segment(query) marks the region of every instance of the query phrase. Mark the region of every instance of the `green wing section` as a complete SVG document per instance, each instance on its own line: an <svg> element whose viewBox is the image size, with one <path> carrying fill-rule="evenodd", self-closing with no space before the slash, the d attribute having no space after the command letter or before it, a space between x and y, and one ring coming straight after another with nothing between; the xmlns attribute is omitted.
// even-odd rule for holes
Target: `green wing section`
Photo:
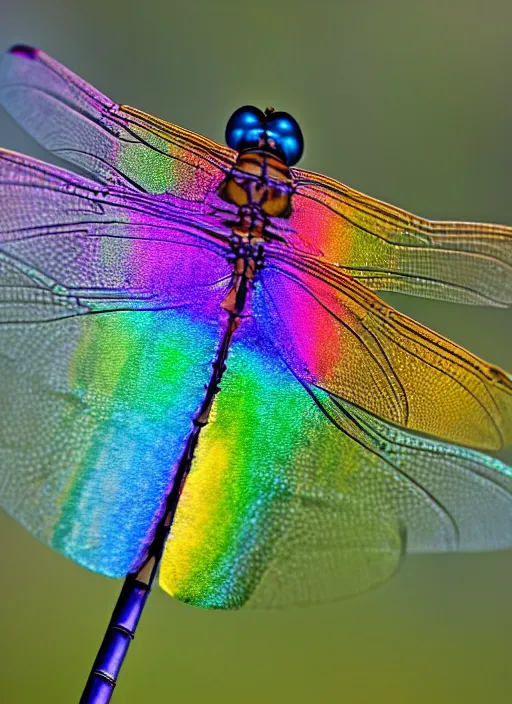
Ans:
<svg viewBox="0 0 512 704"><path fill-rule="evenodd" d="M271 349L241 333L228 358L228 367L208 426L202 431L192 469L185 485L161 569L160 582L166 591L185 602L208 608L237 608L246 604L256 606L278 606L336 599L362 592L389 579L398 567L405 551L483 550L509 547L512 543L512 470L498 461L476 452L415 436L380 421L353 406L336 401L323 392L313 392L301 384Z"/></svg>

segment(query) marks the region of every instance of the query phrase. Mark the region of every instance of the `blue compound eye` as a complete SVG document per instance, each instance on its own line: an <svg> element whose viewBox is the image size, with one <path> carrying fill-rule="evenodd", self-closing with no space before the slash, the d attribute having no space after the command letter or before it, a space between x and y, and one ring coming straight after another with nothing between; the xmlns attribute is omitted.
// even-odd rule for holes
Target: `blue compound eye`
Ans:
<svg viewBox="0 0 512 704"><path fill-rule="evenodd" d="M265 121L265 114L260 110L253 106L243 106L234 112L227 124L225 134L225 139L228 146L237 151L241 151L253 147L257 147L260 139L264 135L265 129L264 125Z"/></svg>
<svg viewBox="0 0 512 704"><path fill-rule="evenodd" d="M292 166L298 162L302 155L304 147L303 135L297 122L292 116L284 112L272 112L266 117L265 124L265 131L268 138L274 140L278 149L284 155L287 166Z"/></svg>
<svg viewBox="0 0 512 704"><path fill-rule="evenodd" d="M226 127L225 139L228 146L239 152L260 147L266 142L266 149L275 153L287 163L288 167L296 164L302 156L304 145L302 133L298 124L294 118L285 112L275 112L271 109L267 109L266 113L253 106L243 106L234 112L230 118Z"/></svg>

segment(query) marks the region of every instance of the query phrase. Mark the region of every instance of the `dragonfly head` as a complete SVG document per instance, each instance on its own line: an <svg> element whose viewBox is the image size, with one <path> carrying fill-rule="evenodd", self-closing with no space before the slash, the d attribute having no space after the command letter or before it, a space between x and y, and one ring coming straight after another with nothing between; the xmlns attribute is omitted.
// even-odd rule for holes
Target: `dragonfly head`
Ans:
<svg viewBox="0 0 512 704"><path fill-rule="evenodd" d="M253 106L243 106L234 112L227 123L225 137L228 146L240 152L250 149L263 149L274 154L284 161L288 166L292 166L298 162L302 155L304 146L303 136L297 121L287 113L268 108L264 112Z"/></svg>

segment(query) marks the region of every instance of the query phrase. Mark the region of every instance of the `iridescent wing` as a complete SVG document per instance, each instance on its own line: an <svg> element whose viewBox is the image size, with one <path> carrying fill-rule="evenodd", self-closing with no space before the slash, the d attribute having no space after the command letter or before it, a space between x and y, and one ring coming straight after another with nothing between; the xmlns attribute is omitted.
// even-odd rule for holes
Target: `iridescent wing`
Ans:
<svg viewBox="0 0 512 704"><path fill-rule="evenodd" d="M462 303L499 306L509 306L512 302L512 227L474 223L429 221L360 193L332 179L300 169L291 169L296 183L292 215L288 224L295 246L305 254L317 256L343 270L371 289L393 291Z"/></svg>
<svg viewBox="0 0 512 704"><path fill-rule="evenodd" d="M139 193L116 187L105 187L71 173L18 154L0 149L0 274L2 278L0 290L0 322L32 321L103 311L115 310L168 308L205 299L197 315L204 316L210 302L216 313L232 271L226 261L227 234L213 228L211 218L175 207Z"/></svg>
<svg viewBox="0 0 512 704"><path fill-rule="evenodd" d="M227 375L215 403L211 422L201 435L191 472L184 488L160 572L160 585L174 597L198 606L213 608L237 608L245 604L256 606L279 606L329 600L362 592L387 580L398 569L404 552L499 549L512 546L512 468L474 451L421 438L396 428L335 397L300 382L283 361L272 342L262 343L261 336L244 331L243 339L235 341Z"/></svg>
<svg viewBox="0 0 512 704"><path fill-rule="evenodd" d="M208 425L202 432L191 473L184 488L161 573L162 586L177 597L202 606L221 607L328 599L359 592L384 581L398 568L404 550L488 549L510 545L510 469L472 451L419 438L390 425L388 421L456 440L493 448L510 438L510 378L382 304L352 277L364 278L374 288L384 268L392 281L414 281L410 292L435 291L439 297L504 304L489 288L489 270L482 264L484 284L469 288L475 256L501 263L510 237L481 226L469 250L445 242L439 247L418 238L400 230L390 245L361 263L358 257L374 235L355 222L354 268L322 234L321 213L328 211L340 222L339 195L317 184L314 190L298 170L292 222L278 225L296 251L269 244L267 265L253 301L256 322L244 321ZM0 394L8 403L0 422L0 451L4 505L38 537L86 567L117 577L137 567L153 534L195 412L201 402L220 335L219 307L232 273L226 261L227 237L216 188L235 160L233 151L130 108L115 104L41 52L18 46L4 58L0 71L0 100L19 122L47 148L93 174L103 186L12 153L0 153L0 344L3 372ZM469 262L460 283L450 268L461 253ZM302 225L318 218L305 243ZM388 238L382 217L377 235ZM483 500L491 510L478 512Z"/></svg>
<svg viewBox="0 0 512 704"><path fill-rule="evenodd" d="M0 491L3 507L41 540L90 569L121 578L138 564L152 536L195 412L202 400L221 331L219 308L231 276L222 238L210 230L203 217L155 201L134 190L106 187L14 153L0 151L0 395L3 404L0 419Z"/></svg>
<svg viewBox="0 0 512 704"><path fill-rule="evenodd" d="M215 197L217 186L235 161L235 152L210 140L129 107L116 104L59 63L39 50L23 46L13 47L3 58L0 68L0 102L28 133L52 153L77 165L92 174L101 183L126 187L148 193L174 196L191 203L202 202L210 195Z"/></svg>
<svg viewBox="0 0 512 704"><path fill-rule="evenodd" d="M505 372L484 362L460 347L388 306L360 283L342 271L274 247L268 254L266 267L261 276L261 284L265 294L257 317L266 321L260 327L261 333L275 340L283 356L299 378L310 385L335 395L395 424L453 442L484 449L497 449L512 442L512 380Z"/></svg>

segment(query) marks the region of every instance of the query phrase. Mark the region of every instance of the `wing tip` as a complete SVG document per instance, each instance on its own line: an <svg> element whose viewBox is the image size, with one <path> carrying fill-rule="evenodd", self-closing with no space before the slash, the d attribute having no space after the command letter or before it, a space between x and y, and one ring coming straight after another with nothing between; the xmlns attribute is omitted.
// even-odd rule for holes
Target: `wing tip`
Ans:
<svg viewBox="0 0 512 704"><path fill-rule="evenodd" d="M22 44L18 44L11 46L7 53L25 57L32 60L36 59L38 55L40 50L30 46Z"/></svg>

